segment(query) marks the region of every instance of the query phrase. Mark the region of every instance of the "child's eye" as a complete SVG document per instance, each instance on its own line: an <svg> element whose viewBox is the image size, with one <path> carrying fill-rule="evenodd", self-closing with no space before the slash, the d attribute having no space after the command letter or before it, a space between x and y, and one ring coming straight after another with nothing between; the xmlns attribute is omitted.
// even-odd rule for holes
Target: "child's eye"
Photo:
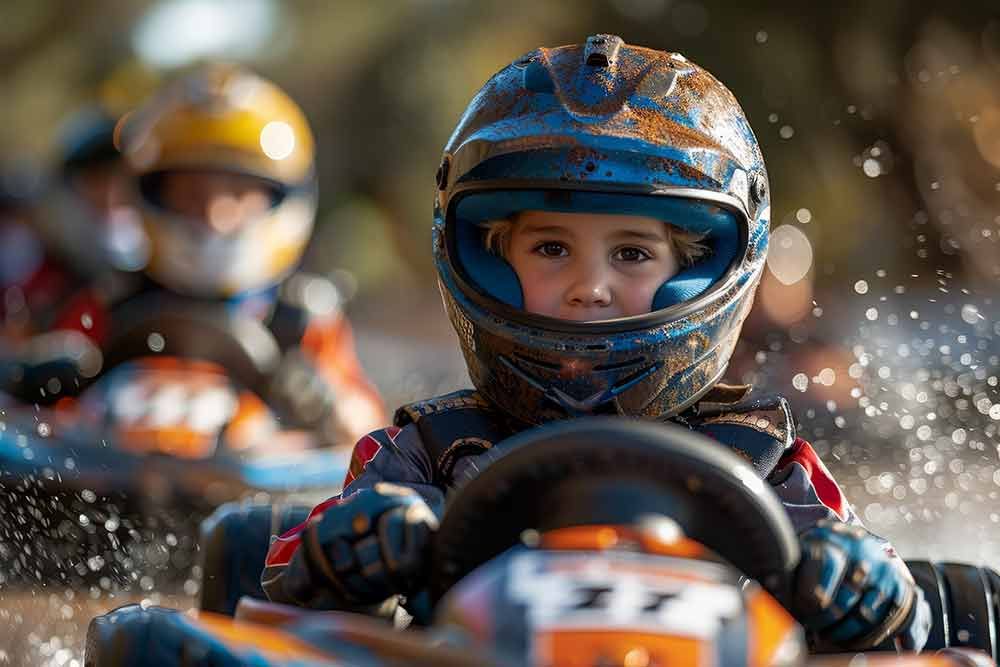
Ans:
<svg viewBox="0 0 1000 667"><path fill-rule="evenodd" d="M562 257L568 255L568 252L566 248L562 243L556 242L545 242L540 244L536 247L535 251L547 257Z"/></svg>
<svg viewBox="0 0 1000 667"><path fill-rule="evenodd" d="M613 259L618 261L629 262L639 262L651 259L651 255L646 251L637 247L623 247L614 252Z"/></svg>

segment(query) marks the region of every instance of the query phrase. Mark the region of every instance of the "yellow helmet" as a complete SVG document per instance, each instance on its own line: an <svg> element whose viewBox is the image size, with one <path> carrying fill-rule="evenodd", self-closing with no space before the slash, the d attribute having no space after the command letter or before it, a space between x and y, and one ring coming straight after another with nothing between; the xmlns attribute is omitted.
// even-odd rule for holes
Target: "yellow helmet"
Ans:
<svg viewBox="0 0 1000 667"><path fill-rule="evenodd" d="M151 245L147 274L168 288L199 296L231 296L275 285L295 267L312 232L317 196L314 162L314 139L305 116L297 104L276 85L241 67L211 64L173 82L141 108L123 120L118 141L133 172L145 228ZM197 216L170 206L162 194L167 177L178 174L201 176L224 174L251 178L268 192L266 210L254 212L248 219L222 229L206 224Z"/></svg>

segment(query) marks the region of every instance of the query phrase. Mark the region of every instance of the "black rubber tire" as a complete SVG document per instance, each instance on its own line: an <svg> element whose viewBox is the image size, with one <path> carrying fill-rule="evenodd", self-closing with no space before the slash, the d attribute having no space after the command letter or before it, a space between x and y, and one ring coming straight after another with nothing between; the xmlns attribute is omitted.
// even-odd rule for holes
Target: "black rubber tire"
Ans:
<svg viewBox="0 0 1000 667"><path fill-rule="evenodd" d="M88 627L85 646L84 667L138 667L142 665L150 664L147 648L152 637L154 614L172 610L156 609L143 609L139 604L128 604L92 619Z"/></svg>
<svg viewBox="0 0 1000 667"><path fill-rule="evenodd" d="M945 580L933 562L920 560L907 561L907 565L917 585L922 589L925 599L929 605L933 622L926 646L930 650L951 647L950 638L951 612L948 601L948 595Z"/></svg>
<svg viewBox="0 0 1000 667"><path fill-rule="evenodd" d="M261 574L272 536L281 534L305 521L311 510L310 506L261 504L251 505L228 503L221 506L202 522L200 543L203 578L199 603L199 609L232 616L241 597L246 596L266 600L266 596L260 584Z"/></svg>
<svg viewBox="0 0 1000 667"><path fill-rule="evenodd" d="M967 564L911 560L907 564L916 582L922 589L931 609L933 623L926 649L954 648L969 648L981 650L996 660L998 644L1000 644L1000 577L991 569Z"/></svg>

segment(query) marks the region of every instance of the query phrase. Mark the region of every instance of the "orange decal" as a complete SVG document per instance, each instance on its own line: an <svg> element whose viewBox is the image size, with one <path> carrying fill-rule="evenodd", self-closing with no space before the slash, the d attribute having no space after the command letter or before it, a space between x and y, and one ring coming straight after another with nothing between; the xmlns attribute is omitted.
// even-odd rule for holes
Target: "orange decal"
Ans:
<svg viewBox="0 0 1000 667"><path fill-rule="evenodd" d="M608 525L591 525L570 527L546 532L541 537L541 546L548 549L565 550L602 550L625 547L637 548L646 553L684 558L704 558L708 551L700 544L679 533L666 536L657 535L650 531L630 526Z"/></svg>
<svg viewBox="0 0 1000 667"><path fill-rule="evenodd" d="M630 667L649 667L671 665L682 665L696 667L709 667L714 663L712 647L709 643L696 638L667 636L657 634L586 629L582 630L562 630L542 632L535 636L536 657L539 665L565 667L591 667L602 664Z"/></svg>
<svg viewBox="0 0 1000 667"><path fill-rule="evenodd" d="M747 602L747 613L750 624L749 640L750 644L750 663L752 667L766 667L774 663L775 654L789 638L790 633L799 633L798 625L785 609L769 594L758 587L750 596Z"/></svg>
<svg viewBox="0 0 1000 667"><path fill-rule="evenodd" d="M295 658L330 662L334 657L317 649L294 636L279 630L256 624L238 621L226 616L207 612L198 612L193 620L196 625L201 625L214 636L222 641L238 654L245 654L253 650L261 652L270 658Z"/></svg>

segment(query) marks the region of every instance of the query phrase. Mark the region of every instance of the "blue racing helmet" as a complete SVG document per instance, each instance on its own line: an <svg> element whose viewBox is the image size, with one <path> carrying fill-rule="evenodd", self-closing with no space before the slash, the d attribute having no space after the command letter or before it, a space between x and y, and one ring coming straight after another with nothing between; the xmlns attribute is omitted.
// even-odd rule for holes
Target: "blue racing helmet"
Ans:
<svg viewBox="0 0 1000 667"><path fill-rule="evenodd" d="M447 144L439 170L434 219L434 254L446 310L457 332L473 385L492 403L527 425L583 414L604 413L664 418L678 413L694 403L723 376L764 267L769 225L769 194L763 156L742 110L731 92L713 76L680 55L626 45L618 36L596 35L582 45L536 49L494 75L474 97ZM703 235L710 254L666 281L657 291L649 314L595 322L566 321L524 311L521 285L511 265L486 247L483 223L529 210L648 216Z"/></svg>

